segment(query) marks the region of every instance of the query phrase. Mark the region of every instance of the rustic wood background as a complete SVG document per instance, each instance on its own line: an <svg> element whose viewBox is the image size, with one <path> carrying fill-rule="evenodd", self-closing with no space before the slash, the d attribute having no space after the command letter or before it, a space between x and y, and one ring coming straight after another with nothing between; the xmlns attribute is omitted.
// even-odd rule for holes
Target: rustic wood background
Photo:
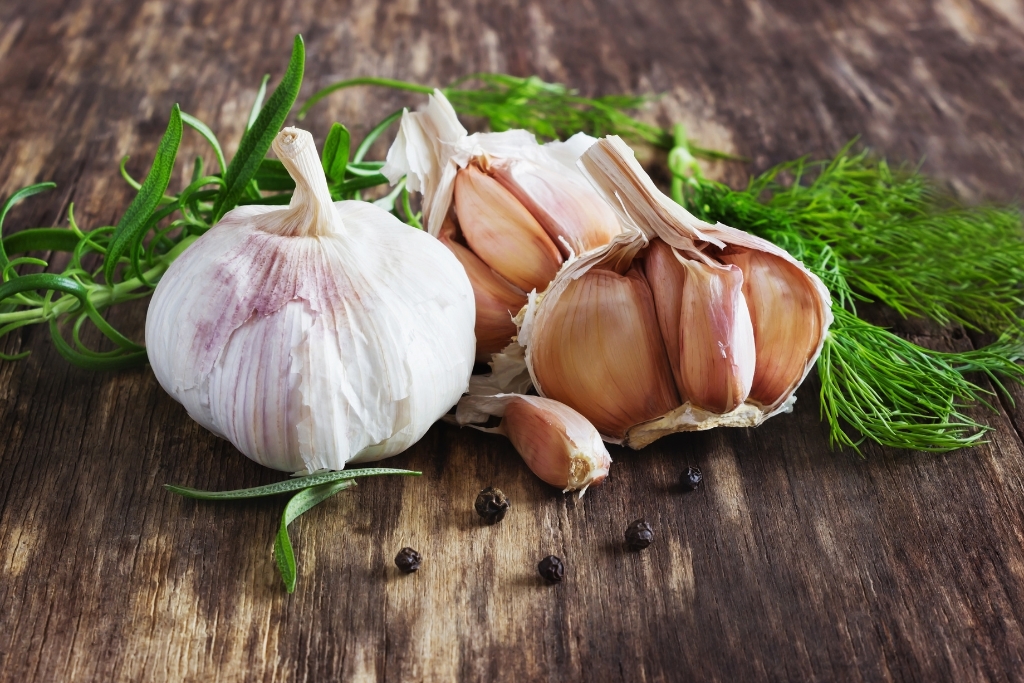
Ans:
<svg viewBox="0 0 1024 683"><path fill-rule="evenodd" d="M441 425L391 465L423 469L422 479L369 481L312 511L292 528L301 567L297 593L285 595L269 552L284 501L205 505L167 494L163 482L228 489L279 480L194 424L146 370L90 374L60 359L42 328L7 339L3 351L32 350L27 361L0 364L0 679L14 681L186 680L323 681L1023 680L1024 669L1024 391L985 417L994 428L987 445L942 456L866 448L865 456L829 450L812 379L800 391L796 412L755 429L670 437L639 453L614 448L610 482L578 502L536 481L503 439ZM890 159L916 161L969 201L1017 199L1024 185L1024 6L1019 0L691 1L485 2L462 0L223 2L212 1L10 0L0 3L0 195L34 181L55 180L59 190L21 205L8 219L8 229L63 223L69 201L86 227L113 222L131 197L115 166L130 151L132 173L145 173L173 102L209 123L232 152L263 73L282 74L294 33L303 33L309 53L303 95L344 76L380 75L438 84L479 69L531 74L568 83L586 93L666 93L644 115L659 122L684 121L701 144L750 156L752 164L711 169L736 183L748 172L803 154L830 154L855 135ZM361 88L326 100L305 122L320 141L334 119L362 134L372 122L416 97ZM515 506L502 525L482 527L471 508L475 493L488 484L505 489ZM888 320L918 341L940 347L971 345L961 330ZM653 524L658 540L643 553L627 552L620 541L626 524L642 515ZM565 558L569 578L559 587L542 585L535 564L550 552ZM418 575L400 576L391 559L404 544L418 548L426 558ZM705 470L705 490L684 495L673 484L688 463ZM145 304L119 312L117 322L141 339ZM183 159L204 148L198 136L187 132Z"/></svg>

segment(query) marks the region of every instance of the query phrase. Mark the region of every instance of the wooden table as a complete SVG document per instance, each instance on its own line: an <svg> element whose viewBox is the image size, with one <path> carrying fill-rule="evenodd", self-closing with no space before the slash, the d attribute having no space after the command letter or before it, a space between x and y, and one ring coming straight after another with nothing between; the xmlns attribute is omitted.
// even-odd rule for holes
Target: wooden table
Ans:
<svg viewBox="0 0 1024 683"><path fill-rule="evenodd" d="M505 439L440 425L390 465L423 469L422 479L371 480L312 511L292 528L301 567L297 593L284 593L270 553L283 501L204 505L165 493L163 482L229 489L279 480L200 428L161 390L149 370L90 374L59 358L42 328L9 337L4 352L33 351L26 361L0 364L0 679L14 681L201 680L511 680L606 681L749 680L1024 680L1024 392L982 416L995 428L985 446L940 456L865 447L864 456L829 450L812 379L800 391L796 412L757 428L670 437L638 453L612 448L611 480L578 502L535 480ZM750 156L751 166L715 166L709 170L738 184L748 172L801 154L830 154L855 135L892 160L925 160L924 168L967 200L1012 200L1024 187L1024 6L1012 0L816 3L796 0L546 3L438 1L280 2L37 0L0 6L0 195L34 181L55 180L59 190L21 205L8 219L8 229L63 223L69 202L88 228L114 221L132 196L115 171L122 154L136 176L147 168L173 102L209 123L233 151L262 74L281 76L294 33L305 35L309 55L302 97L343 76L380 75L438 84L479 69L533 74L570 84L585 93L666 93L644 115L663 124L682 120L701 144ZM417 97L362 88L330 98L303 123L322 141L331 120L347 122L360 137L374 120ZM506 490L515 507L500 526L482 526L471 509L475 493L489 484ZM936 346L971 344L961 331L884 318L919 342ZM623 549L623 529L641 515L653 524L658 540L641 554ZM542 584L535 564L550 552L567 560L568 579L556 587ZM400 576L391 559L406 544L426 557L418 575ZM705 489L684 495L674 484L687 463L704 469ZM116 323L141 339L145 303L117 314ZM187 132L182 159L205 148L198 136Z"/></svg>

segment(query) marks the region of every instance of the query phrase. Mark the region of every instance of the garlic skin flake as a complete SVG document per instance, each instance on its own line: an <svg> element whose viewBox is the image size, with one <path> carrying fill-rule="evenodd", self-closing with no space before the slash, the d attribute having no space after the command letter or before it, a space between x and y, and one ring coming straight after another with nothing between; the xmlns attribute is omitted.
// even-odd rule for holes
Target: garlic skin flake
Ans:
<svg viewBox="0 0 1024 683"><path fill-rule="evenodd" d="M814 365L832 321L830 294L820 280L780 247L726 225L704 223L659 191L636 161L631 149L615 136L599 140L580 157L579 166L627 227L606 246L567 263L543 293L529 295L527 307L517 315L517 344L494 356L492 376L473 380L472 393L505 391L502 381L519 381L515 363L524 364L537 393L563 401L595 424L606 441L640 448L667 434L726 426L756 426L773 415L791 410L795 391ZM630 300L592 282L639 278L653 303L653 310L643 297ZM611 408L626 419L608 420ZM632 337L621 328L630 325Z"/></svg>
<svg viewBox="0 0 1024 683"><path fill-rule="evenodd" d="M438 241L366 201L332 202L311 134L287 127L275 139L273 148L297 183L290 206L245 206L234 209L174 261L156 288L147 316L146 339L150 362L161 386L207 429L225 438L254 461L279 470L297 472L343 469L347 463L372 461L397 454L416 442L466 391L475 356L473 289L459 261Z"/></svg>
<svg viewBox="0 0 1024 683"><path fill-rule="evenodd" d="M437 90L421 112L404 112L397 138L388 153L382 173L395 183L404 176L409 190L423 192L423 214L428 233L440 238L466 266L477 295L477 360L482 362L509 344L515 331L512 319L520 310L529 292L544 290L564 263L606 244L622 230L618 217L586 180L574 163L595 139L581 133L564 142L537 143L531 132L517 130L469 135L443 94Z"/></svg>
<svg viewBox="0 0 1024 683"><path fill-rule="evenodd" d="M455 420L460 425L473 427L483 431L502 434L508 437L528 466L540 479L567 492L578 490L580 498L588 487L602 483L609 473L611 459L598 431L588 420L574 410L554 400L536 396L512 394L502 394L494 396L466 396L459 402ZM486 422L490 416L503 417L497 428L480 427L477 423Z"/></svg>

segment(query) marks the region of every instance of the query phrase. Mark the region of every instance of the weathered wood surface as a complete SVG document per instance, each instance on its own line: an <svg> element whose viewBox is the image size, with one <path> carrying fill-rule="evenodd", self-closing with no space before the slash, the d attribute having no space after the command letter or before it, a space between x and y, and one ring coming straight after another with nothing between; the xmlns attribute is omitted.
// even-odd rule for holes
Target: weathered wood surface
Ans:
<svg viewBox="0 0 1024 683"><path fill-rule="evenodd" d="M0 679L14 681L173 680L623 680L1022 680L1024 674L1024 392L997 414L980 413L995 427L988 446L937 456L865 448L866 459L829 449L812 381L800 390L796 412L758 428L676 436L637 453L614 449L610 482L577 502L536 481L502 439L440 425L392 465L424 469L420 480L372 480L314 510L293 527L301 567L297 593L282 591L269 551L283 502L201 504L164 493L165 481L226 489L277 480L199 427L158 386L149 370L94 374L66 365L39 328L7 341L3 351L32 350L27 361L0 364ZM293 33L304 33L309 55L303 97L337 78L371 74L439 83L479 69L541 74L589 93L666 92L647 115L664 123L682 120L702 144L749 155L755 170L798 154L830 154L855 134L892 159L918 161L967 199L1012 200L1024 186L1024 6L1017 0L691 2L479 3L457 0L253 3L197 1L34 0L0 5L0 194L38 180L56 180L59 191L21 206L9 218L9 227L56 224L74 200L79 221L90 226L111 222L131 197L116 172L117 159L131 151L130 171L144 172L174 101L206 121L233 147L262 74L281 75ZM320 140L333 119L352 124L357 133L412 97L358 89L321 104L305 122ZM480 526L470 506L485 485L501 486L514 500L514 511L497 527ZM642 554L622 549L622 530L640 515L653 523L658 541ZM900 323L916 339L938 347L971 343L960 331ZM569 579L561 586L541 585L535 563L550 552L566 559ZM399 576L391 558L405 544L422 550L425 566L414 576ZM706 489L683 495L673 484L688 462L704 469ZM140 304L117 320L140 339L145 306ZM188 151L203 150L197 135L186 135ZM741 182L743 167L716 170Z"/></svg>

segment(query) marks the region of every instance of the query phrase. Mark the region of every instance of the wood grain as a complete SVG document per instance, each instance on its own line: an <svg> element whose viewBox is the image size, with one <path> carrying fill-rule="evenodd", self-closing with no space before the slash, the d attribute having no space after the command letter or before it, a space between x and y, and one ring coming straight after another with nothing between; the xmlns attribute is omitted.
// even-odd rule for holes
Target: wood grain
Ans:
<svg viewBox="0 0 1024 683"><path fill-rule="evenodd" d="M829 450L812 380L800 390L796 411L755 429L671 436L638 453L614 449L611 480L578 502L536 481L503 439L441 425L391 466L423 469L422 479L370 480L311 511L292 528L301 571L296 594L283 593L269 550L284 501L208 504L173 497L161 483L231 489L278 480L199 427L158 386L149 370L93 374L65 364L41 329L9 337L2 351L33 351L26 361L0 364L0 679L14 681L175 680L243 681L555 680L564 681L785 680L919 681L1024 680L1024 392L1015 389L1016 407L975 413L993 426L987 445L938 457L865 447L865 457ZM1012 200L1024 187L1024 5L1015 0L691 2L482 3L465 0L246 3L202 1L37 0L0 6L0 195L40 179L57 181L57 192L27 201L8 217L9 229L60 223L73 200L79 222L92 227L113 221L131 198L115 167L126 152L133 175L145 172L173 102L209 123L232 152L263 73L281 76L293 34L302 32L309 51L303 97L339 78L371 74L439 84L480 69L539 75L568 83L586 93L666 93L644 115L663 124L682 120L700 143L751 157L750 167L716 166L713 171L733 182L785 158L833 152L854 135L891 159L918 162L967 200ZM360 137L375 120L417 99L363 88L329 98L303 123L322 141L332 120L344 121ZM475 493L490 484L510 495L514 509L500 525L484 527L471 511ZM972 343L961 331L884 318L916 341L940 348ZM658 540L644 552L628 552L621 541L625 526L640 516L652 523ZM535 564L551 552L566 560L569 576L561 586L543 585ZM424 553L421 572L401 576L391 560L404 544ZM705 489L684 495L674 484L687 463L704 469ZM141 339L145 303L118 313L117 324ZM187 133L182 160L204 149L198 136Z"/></svg>

